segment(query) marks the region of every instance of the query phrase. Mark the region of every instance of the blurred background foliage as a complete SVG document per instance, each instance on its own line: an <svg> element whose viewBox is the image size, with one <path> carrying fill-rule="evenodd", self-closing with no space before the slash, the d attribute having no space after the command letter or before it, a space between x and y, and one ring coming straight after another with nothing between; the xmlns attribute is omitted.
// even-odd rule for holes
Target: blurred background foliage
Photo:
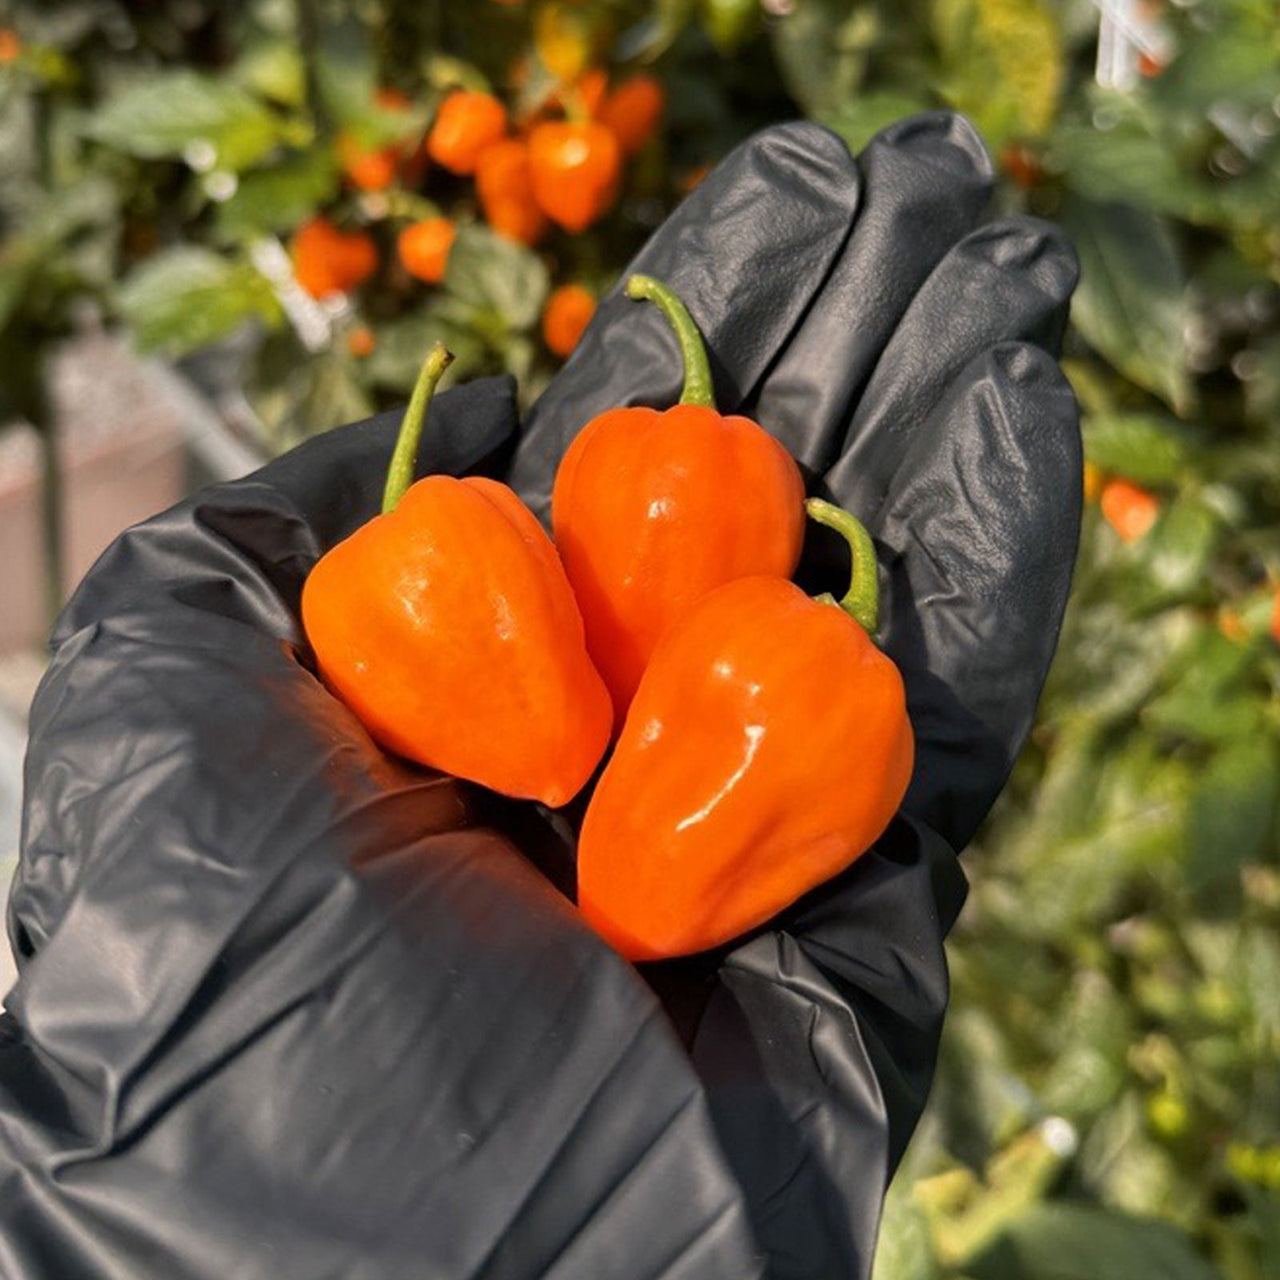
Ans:
<svg viewBox="0 0 1280 1280"><path fill-rule="evenodd" d="M430 338L444 337L458 354L455 377L508 368L535 397L626 260L709 165L760 124L807 114L859 147L883 124L923 107L956 106L980 125L1002 174L997 205L1061 221L1076 241L1084 268L1064 361L1084 409L1087 515L1066 628L1030 743L967 861L974 891L950 946L955 992L933 1101L887 1202L876 1274L883 1280L1269 1280L1280 1275L1280 649L1280 13L1272 0L1105 5L1138 32L1125 75L1099 46L1099 7L1085 0L473 0L464 6L418 0L46 1L0 6L0 408L46 429L42 352L91 313L132 332L139 344L241 387L246 408L233 425L270 451L403 398ZM584 228L547 223L518 164L485 183L425 156L442 102L455 90L495 95L517 141L542 121L606 119L622 86L618 188L595 191Z"/></svg>

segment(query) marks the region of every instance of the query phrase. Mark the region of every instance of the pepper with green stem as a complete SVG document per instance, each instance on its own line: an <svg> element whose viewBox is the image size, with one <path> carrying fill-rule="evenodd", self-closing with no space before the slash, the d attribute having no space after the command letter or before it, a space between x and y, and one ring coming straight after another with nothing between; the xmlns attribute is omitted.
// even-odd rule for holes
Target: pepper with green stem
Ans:
<svg viewBox="0 0 1280 1280"><path fill-rule="evenodd" d="M913 768L914 744L900 671L873 641L877 599L874 547L857 519L826 502L810 500L810 517L839 530L851 546L851 587L842 599L809 596L784 578L753 576L727 583L706 595L660 639L644 672L617 745L588 806L578 846L579 906L588 920L622 955L635 961L671 958L717 947L764 923L804 894L845 869L879 838L903 799Z"/></svg>
<svg viewBox="0 0 1280 1280"><path fill-rule="evenodd" d="M804 529L804 487L799 468L785 448L755 421L716 410L709 363L697 325L676 294L658 281L637 274L627 281L628 296L654 301L674 331L685 368L680 402L670 408L625 407L606 410L584 426L567 450L557 473L551 505L554 537L583 614L589 650L614 699L615 732L620 729L646 663L662 635L707 592L736 578L760 574L789 579L799 561Z"/></svg>
<svg viewBox="0 0 1280 1280"><path fill-rule="evenodd" d="M322 556L304 582L300 612L321 676L381 746L413 760L512 796L562 806L582 787L598 763L609 739L610 708L607 693L585 650L582 620L554 548L540 524L511 488L487 477L431 475L413 482L414 464L431 394L452 357L438 343L424 363L393 452L380 513Z"/></svg>

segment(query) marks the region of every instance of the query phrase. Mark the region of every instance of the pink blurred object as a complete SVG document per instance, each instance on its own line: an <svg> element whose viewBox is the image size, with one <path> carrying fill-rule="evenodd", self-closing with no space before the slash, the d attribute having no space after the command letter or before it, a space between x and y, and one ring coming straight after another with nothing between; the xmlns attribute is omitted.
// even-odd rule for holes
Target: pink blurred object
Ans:
<svg viewBox="0 0 1280 1280"><path fill-rule="evenodd" d="M69 592L115 536L125 528L169 506L183 495L185 481L184 436L181 410L163 382L116 337L97 332L71 341L51 360L50 387L63 467L64 579ZM0 653L43 647L47 636L45 561L40 509L42 474L39 441L33 428L20 422L0 429Z"/></svg>

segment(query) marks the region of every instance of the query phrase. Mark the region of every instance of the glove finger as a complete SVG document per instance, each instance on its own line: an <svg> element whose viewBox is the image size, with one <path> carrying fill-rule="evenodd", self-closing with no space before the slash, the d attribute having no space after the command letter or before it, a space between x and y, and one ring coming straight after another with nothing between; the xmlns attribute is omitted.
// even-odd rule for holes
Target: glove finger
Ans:
<svg viewBox="0 0 1280 1280"><path fill-rule="evenodd" d="M1079 268L1075 253L1064 234L1050 223L1022 216L1001 219L973 232L951 250L919 290L886 345L850 421L841 455L825 476L833 491L863 498L882 492L886 476L895 472L919 425L959 373L979 354L1004 341L1028 341L1055 353L1059 349Z"/></svg>
<svg viewBox="0 0 1280 1280"><path fill-rule="evenodd" d="M678 397L682 374L676 341L655 308L630 301L621 290L632 271L652 275L671 285L687 305L706 341L721 411L733 411L761 379L823 283L849 232L859 201L860 177L845 145L833 134L810 123L793 123L764 130L731 153L669 217L623 273L616 287L602 302L572 356L532 408L519 442L509 481L545 520L558 461L580 428L605 408L634 404L670 404Z"/></svg>
<svg viewBox="0 0 1280 1280"><path fill-rule="evenodd" d="M825 1275L869 1276L882 1199L928 1096L949 989L943 942L965 898L965 882L953 852L936 833L900 818L881 841L844 874L809 894L764 933L734 950L723 962L693 1041L691 1055L704 1081L723 1150L741 1181L760 1243L769 1255L777 1280Z"/></svg>
<svg viewBox="0 0 1280 1280"><path fill-rule="evenodd" d="M883 565L882 643L902 671L917 745L915 770L904 808L939 831L957 850L966 844L999 792L1027 733L1055 646L1070 582L1080 523L1082 462L1077 406L1071 389L1052 357L1030 343L1001 343L972 359L910 435L888 428L880 437L904 448L895 463L890 451L872 456L876 472L833 470L827 484L834 500L866 515ZM841 554L828 541L816 539L815 559Z"/></svg>
<svg viewBox="0 0 1280 1280"><path fill-rule="evenodd" d="M834 461L843 442L843 428L879 357L917 291L949 249L974 226L990 198L994 170L979 138L967 120L950 113L936 111L904 120L881 131L857 158L865 185L854 228L822 287L746 408L810 470L821 473Z"/></svg>

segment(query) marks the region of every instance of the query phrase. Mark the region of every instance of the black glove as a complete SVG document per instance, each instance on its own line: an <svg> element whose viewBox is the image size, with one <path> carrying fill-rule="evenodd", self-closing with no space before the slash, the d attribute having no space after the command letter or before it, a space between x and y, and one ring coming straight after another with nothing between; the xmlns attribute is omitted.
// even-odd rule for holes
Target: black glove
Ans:
<svg viewBox="0 0 1280 1280"><path fill-rule="evenodd" d="M1053 228L1024 218L977 226L991 183L990 163L966 122L937 113L885 130L854 164L837 138L809 124L778 127L745 144L702 183L631 265L676 286L709 342L721 410L748 411L789 445L818 491L849 507L872 528L886 572L884 644L903 670L919 753L904 809L874 850L737 948L636 971L592 935L550 880L567 821L385 757L315 678L296 614L301 582L319 554L375 512L398 413L319 437L243 481L208 490L120 538L81 587L54 635L54 660L32 708L23 850L7 922L21 975L0 1024L0 1274L20 1280L308 1277L634 1280L867 1275L883 1191L926 1099L948 990L942 942L965 896L956 857L1001 787L1027 729L1058 630L1078 531L1080 458L1074 401L1053 360L1075 274L1073 255ZM481 380L437 398L419 470L504 474L543 514L562 448L593 413L613 404L671 401L680 381L674 344L654 311L613 295L518 437L509 382ZM840 577L832 545L814 533L802 572L808 586Z"/></svg>

